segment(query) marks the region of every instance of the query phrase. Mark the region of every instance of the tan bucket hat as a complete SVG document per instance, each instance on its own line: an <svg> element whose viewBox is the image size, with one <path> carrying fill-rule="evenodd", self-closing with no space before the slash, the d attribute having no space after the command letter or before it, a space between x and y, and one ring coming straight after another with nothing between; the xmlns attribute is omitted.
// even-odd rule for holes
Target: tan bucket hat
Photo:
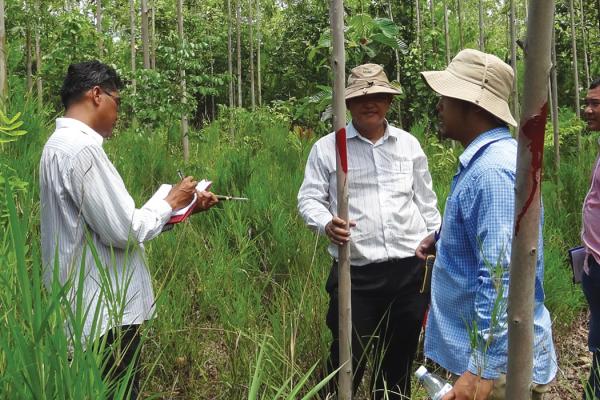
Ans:
<svg viewBox="0 0 600 400"><path fill-rule="evenodd" d="M402 93L400 90L391 85L384 71L382 66L375 64L363 64L352 69L350 76L348 78L348 84L345 90L345 100L361 96L378 93L388 93L394 95L398 95Z"/></svg>
<svg viewBox="0 0 600 400"><path fill-rule="evenodd" d="M464 100L477 105L508 124L516 127L517 123L510 111L508 100L512 91L514 73L512 68L496 56L472 49L465 49L458 53L444 71L429 71L421 72L422 76L428 85L436 92L443 96Z"/></svg>

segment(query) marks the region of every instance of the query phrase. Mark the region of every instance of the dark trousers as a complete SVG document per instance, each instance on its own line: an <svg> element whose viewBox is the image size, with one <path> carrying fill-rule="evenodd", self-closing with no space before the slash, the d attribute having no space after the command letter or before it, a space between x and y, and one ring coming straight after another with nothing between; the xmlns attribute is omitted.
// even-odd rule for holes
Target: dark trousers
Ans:
<svg viewBox="0 0 600 400"><path fill-rule="evenodd" d="M140 325L126 325L111 329L100 341L106 339L105 355L102 375L105 382L112 389L108 392L113 392L115 383L124 377L132 364L133 372L126 391L127 395L122 399L137 400L139 393L139 362L140 338Z"/></svg>
<svg viewBox="0 0 600 400"><path fill-rule="evenodd" d="M584 399L600 399L600 304L600 266L595 260L593 256L588 256L589 275L584 273L582 277L582 287L588 303L590 311L588 346L593 353L593 361L590 375L587 386L584 393Z"/></svg>
<svg viewBox="0 0 600 400"><path fill-rule="evenodd" d="M384 399L386 389L388 399L400 399L402 395L410 397L410 385L412 365L418 344L418 340L425 311L429 301L429 295L420 293L424 272L423 263L414 257L380 263L351 267L351 298L353 335L352 340L353 368L353 390L356 391L362 379L367 361L373 369L370 391L373 399ZM327 317L327 324L333 336L327 368L329 373L338 368L339 362L338 301L338 265L334 262L326 286L330 299ZM328 393L335 393L337 384L336 375L321 395L324 399Z"/></svg>

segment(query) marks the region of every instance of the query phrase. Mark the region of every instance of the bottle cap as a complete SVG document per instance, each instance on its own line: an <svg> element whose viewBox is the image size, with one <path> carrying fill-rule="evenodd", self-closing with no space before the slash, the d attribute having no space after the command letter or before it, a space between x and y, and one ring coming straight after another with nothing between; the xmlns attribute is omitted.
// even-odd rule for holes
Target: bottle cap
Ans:
<svg viewBox="0 0 600 400"><path fill-rule="evenodd" d="M424 375L428 373L427 369L425 366L421 366L416 370L415 374L418 379L421 379Z"/></svg>

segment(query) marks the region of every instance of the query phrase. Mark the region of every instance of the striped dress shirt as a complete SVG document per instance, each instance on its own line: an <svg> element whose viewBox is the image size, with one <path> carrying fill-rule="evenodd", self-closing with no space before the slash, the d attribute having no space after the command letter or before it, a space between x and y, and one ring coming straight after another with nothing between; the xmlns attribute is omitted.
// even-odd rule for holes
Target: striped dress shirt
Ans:
<svg viewBox="0 0 600 400"><path fill-rule="evenodd" d="M89 335L100 336L115 326L139 324L153 316L154 298L150 275L145 262L143 242L153 238L160 234L171 213L171 207L165 200L156 199L148 202L141 208L137 209L120 176L102 148L103 138L86 124L72 118L59 118L56 122L56 129L45 145L40 162L40 189L42 256L44 271L44 282L49 290L55 278L62 285L71 284L68 295L74 312L83 311L83 342ZM67 328L72 328L71 321L67 321Z"/></svg>
<svg viewBox="0 0 600 400"><path fill-rule="evenodd" d="M437 255L433 270L430 309L425 334L425 355L450 372L461 376L467 370L486 379L496 379L507 372L508 332L506 302L507 301L515 200L515 184L517 145L507 128L497 128L481 134L466 148L459 158L459 166L446 201L442 231L437 245ZM540 223L535 285L534 316L534 346L533 381L538 384L548 384L555 376L557 369L556 357L552 339L551 318L544 304L543 278L544 274L542 228Z"/></svg>
<svg viewBox="0 0 600 400"><path fill-rule="evenodd" d="M348 161L349 218L357 223L352 230L350 244L351 264L357 266L414 256L416 247L424 237L439 227L441 218L437 206L437 198L433 189L426 157L417 139L407 132L387 124L384 136L374 143L361 136L351 122L346 128ZM298 210L308 226L323 234L325 227L337 213L337 191L335 134L331 133L318 140L313 147L308 157L304 180L298 194ZM337 246L329 245L329 253L337 259Z"/></svg>

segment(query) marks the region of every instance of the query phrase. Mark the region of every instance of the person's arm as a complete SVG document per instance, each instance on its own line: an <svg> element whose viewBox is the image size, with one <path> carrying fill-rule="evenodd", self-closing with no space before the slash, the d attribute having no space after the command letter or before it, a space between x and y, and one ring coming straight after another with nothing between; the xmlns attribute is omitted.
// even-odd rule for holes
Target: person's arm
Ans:
<svg viewBox="0 0 600 400"><path fill-rule="evenodd" d="M332 221L333 216L329 210L329 176L331 172L327 167L323 160L317 143L312 148L307 161L304 179L298 194L298 209L301 216L307 225L312 229L322 234L326 234L326 226Z"/></svg>
<svg viewBox="0 0 600 400"><path fill-rule="evenodd" d="M428 167L428 162L425 154L417 142L414 147L415 155L413 161L413 181L414 201L418 208L426 224L428 236L440 228L441 221L441 216L437 206L437 197L432 186L432 179Z"/></svg>
<svg viewBox="0 0 600 400"><path fill-rule="evenodd" d="M465 206L465 227L471 239L470 244L477 254L477 283L474 308L475 312L475 323L471 327L475 342L469 362L468 371L485 379L496 379L501 373L506 371L508 345L507 304L509 277L509 269L514 212L514 190L515 178L513 172L497 169L490 169L482 174L464 195L470 198L462 204L470 204L471 208Z"/></svg>
<svg viewBox="0 0 600 400"><path fill-rule="evenodd" d="M134 200L128 193L120 176L104 152L101 147L89 146L76 155L72 167L69 172L70 192L73 200L77 206L81 215L81 223L87 224L92 231L96 233L104 244L120 248L124 248L131 244L144 242L159 235L171 215L172 207L165 199L155 199L148 201L141 209L136 209Z"/></svg>

